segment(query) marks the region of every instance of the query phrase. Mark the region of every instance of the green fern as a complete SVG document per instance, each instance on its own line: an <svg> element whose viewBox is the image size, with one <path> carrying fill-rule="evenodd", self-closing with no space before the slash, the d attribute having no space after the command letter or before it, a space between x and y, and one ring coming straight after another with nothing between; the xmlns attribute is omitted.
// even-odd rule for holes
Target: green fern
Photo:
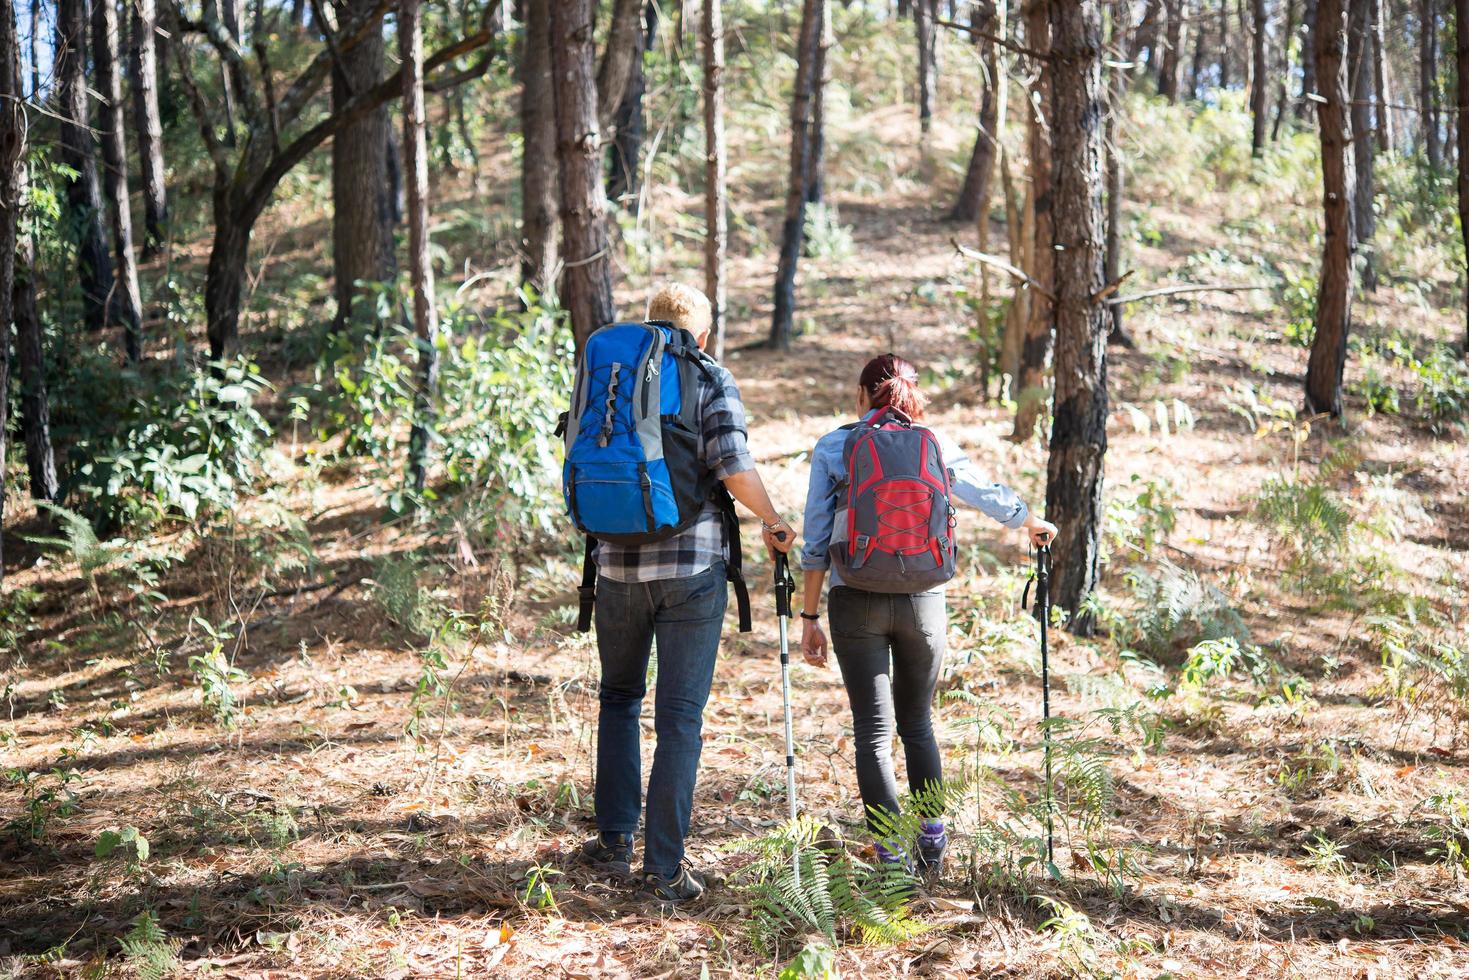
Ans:
<svg viewBox="0 0 1469 980"><path fill-rule="evenodd" d="M1227 595L1195 573L1163 560L1156 576L1137 566L1128 571L1127 579L1132 589L1136 609L1130 617L1114 617L1109 624L1120 642L1144 654L1162 659L1173 657L1202 641L1233 638L1242 646L1249 643L1249 630Z"/></svg>
<svg viewBox="0 0 1469 980"><path fill-rule="evenodd" d="M174 972L179 966L178 952L182 943L168 937L151 911L144 911L135 921L133 926L120 941L125 960L141 980L162 980Z"/></svg>

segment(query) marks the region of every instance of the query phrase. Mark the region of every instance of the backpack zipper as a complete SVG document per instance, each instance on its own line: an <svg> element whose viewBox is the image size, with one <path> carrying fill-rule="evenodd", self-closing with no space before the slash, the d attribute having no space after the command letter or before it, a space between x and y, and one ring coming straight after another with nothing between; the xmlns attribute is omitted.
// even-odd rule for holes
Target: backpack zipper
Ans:
<svg viewBox="0 0 1469 980"><path fill-rule="evenodd" d="M666 343L666 336L661 328L654 326L647 327L655 334L649 353L641 394L641 411L643 418L647 416L649 405L648 391L654 377L660 375L661 361Z"/></svg>

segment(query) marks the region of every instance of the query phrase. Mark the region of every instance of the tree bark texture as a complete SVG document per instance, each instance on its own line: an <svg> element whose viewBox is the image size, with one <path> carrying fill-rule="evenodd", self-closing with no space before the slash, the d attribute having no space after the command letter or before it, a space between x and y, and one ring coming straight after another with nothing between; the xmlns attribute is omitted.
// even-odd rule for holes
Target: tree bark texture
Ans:
<svg viewBox="0 0 1469 980"><path fill-rule="evenodd" d="M0 7L0 327L5 331L0 337L0 474L5 473L8 460L8 444L11 360L10 325L13 320L13 293L16 250L23 191L22 171L27 141L27 127L21 82L19 32L14 0L6 0ZM0 526L5 521L6 481L0 478ZM0 581L4 576L3 535L0 535Z"/></svg>
<svg viewBox="0 0 1469 980"><path fill-rule="evenodd" d="M103 222L104 206L97 164L95 142L90 124L86 79L87 45L86 0L58 0L54 66L62 160L76 175L66 180L67 219L77 244L78 278L82 294L84 322L90 331L102 330L109 321L108 311L113 287L113 274L108 238Z"/></svg>
<svg viewBox="0 0 1469 980"><path fill-rule="evenodd" d="M1031 186L1031 265L1025 269L1042 290L1029 289L1029 314L1021 347L1018 376L1011 392L1017 404L1015 427L1010 438L1018 442L1030 438L1046 401L1046 369L1052 346L1054 324L1052 303L1041 290L1055 296L1055 242L1053 230L1054 170L1052 159L1054 133L1051 61L1047 61L1033 69L1034 82L1031 87L1027 126ZM1025 11L1026 47L1043 55L1051 50L1048 1L1031 4Z"/></svg>
<svg viewBox="0 0 1469 980"><path fill-rule="evenodd" d="M612 296L610 252L601 168L602 152L598 123L598 91L595 74L593 0L556 0L550 10L552 72L560 175L564 305L570 312L578 353L591 332L616 319Z"/></svg>
<svg viewBox="0 0 1469 980"><path fill-rule="evenodd" d="M1348 75L1351 103L1350 118L1354 138L1351 144L1354 161L1353 210L1354 250L1361 258L1362 287L1368 292L1376 292L1376 266L1373 242L1375 231L1374 192L1374 108L1376 104L1374 61L1374 36L1371 0L1349 0Z"/></svg>
<svg viewBox="0 0 1469 980"><path fill-rule="evenodd" d="M819 204L824 198L825 144L825 114L826 92L830 77L829 51L834 42L831 19L831 3L824 4L822 27L818 42L812 79L813 83L811 119L810 156L804 193L806 205Z"/></svg>
<svg viewBox="0 0 1469 980"><path fill-rule="evenodd" d="M332 140L333 257L336 309L332 330L342 330L351 325L376 326L378 303L371 286L375 283L391 283L396 274L392 226L394 204L387 157L391 122L386 105L339 129ZM333 109L341 112L355 94L368 90L380 79L384 69L384 42L380 27L343 52L333 69L331 83ZM377 0L340 0L336 5L338 23L351 16L365 16Z"/></svg>
<svg viewBox="0 0 1469 980"><path fill-rule="evenodd" d="M597 120L600 133L613 133L618 108L633 77L634 62L640 61L645 42L645 33L642 21L643 0L613 0L612 20L609 29L606 49L596 77L596 90L598 94ZM595 6L591 17L595 23ZM559 0L552 0L553 5L559 5Z"/></svg>
<svg viewBox="0 0 1469 980"><path fill-rule="evenodd" d="M1419 43L1420 123L1423 149L1430 167L1435 172L1441 171L1443 165L1438 98L1439 87L1438 74L1438 0L1419 0Z"/></svg>
<svg viewBox="0 0 1469 980"><path fill-rule="evenodd" d="M155 0L133 0L130 4L130 75L133 114L143 195L145 232L142 257L151 258L161 250L167 239L167 196L158 85Z"/></svg>
<svg viewBox="0 0 1469 980"><path fill-rule="evenodd" d="M995 134L998 114L996 88L1004 84L1004 80L998 76L994 42L982 39L981 60L983 67L978 129L963 184L955 204L949 215L950 220L965 223L972 223L979 220L989 201L996 151ZM972 25L988 33L992 32L993 19L992 15Z"/></svg>
<svg viewBox="0 0 1469 980"><path fill-rule="evenodd" d="M521 181L522 213L521 241L522 253L521 280L541 293L555 293L559 250L557 232L559 205L558 167L556 144L556 113L551 75L549 10L552 0L525 0L524 14L526 18L519 67L522 88L520 110L523 144Z"/></svg>
<svg viewBox="0 0 1469 980"><path fill-rule="evenodd" d="M704 0L703 45L704 119L706 149L705 168L705 288L713 313L712 341L715 360L722 360L726 326L726 283L725 270L728 234L723 80L725 60L722 0Z"/></svg>
<svg viewBox="0 0 1469 980"><path fill-rule="evenodd" d="M113 0L93 0L91 19L94 73L103 97L100 101L98 128L101 146L109 221L115 253L117 280L114 289L114 313L123 325L125 350L129 362L137 363L142 355L141 295L135 255L133 251L132 220L127 174L127 159L121 77L119 62L120 40L117 11Z"/></svg>
<svg viewBox="0 0 1469 980"><path fill-rule="evenodd" d="M1056 290L1056 387L1046 495L1046 516L1060 528L1053 548L1052 594L1055 604L1070 612L1069 628L1084 635L1094 627L1082 604L1097 583L1108 404L1106 346L1109 318L1103 305L1093 300L1103 286L1102 222L1102 162L1101 15L1098 0L1051 0L1055 174Z"/></svg>
<svg viewBox="0 0 1469 980"><path fill-rule="evenodd" d="M817 51L824 16L825 0L805 0L797 48L797 69L792 99L790 164L769 343L773 349L788 350L791 344L795 306L795 279L804 236L805 194L812 148L811 112Z"/></svg>
<svg viewBox="0 0 1469 980"><path fill-rule="evenodd" d="M1258 158L1263 154L1267 136L1269 87L1266 43L1268 22L1265 0L1252 0L1252 60L1250 101L1252 117L1252 155Z"/></svg>
<svg viewBox="0 0 1469 980"><path fill-rule="evenodd" d="M1316 103L1321 145L1325 232L1318 297L1315 334L1309 356L1305 386L1305 409L1310 413L1340 418L1342 411L1342 383L1350 324L1353 287L1352 249L1354 236L1352 203L1354 180L1347 71L1347 0L1318 0L1315 39L1317 77L1323 100Z"/></svg>
<svg viewBox="0 0 1469 980"><path fill-rule="evenodd" d="M610 201L619 201L626 197L636 197L641 187L640 156L646 130L644 100L646 88L645 59L656 43L660 8L654 0L649 0L644 10L644 30L640 56L633 59L630 66L631 76L614 118L615 135L610 148L607 184L607 195Z"/></svg>
<svg viewBox="0 0 1469 980"><path fill-rule="evenodd" d="M1180 92L1180 81L1181 67L1187 43L1187 25L1189 14L1189 0L1164 0L1167 13L1166 36L1159 71L1158 92L1171 103L1177 102Z"/></svg>
<svg viewBox="0 0 1469 980"><path fill-rule="evenodd" d="M403 114L410 272L413 298L413 321L419 361L409 453L410 478L414 489L421 492L426 484L429 454L429 434L433 426L434 402L437 380L437 346L438 328L433 271L429 253L428 160L423 68L423 39L419 0L400 0L398 34L400 60L403 65ZM380 134L376 134L379 155L383 144Z"/></svg>
<svg viewBox="0 0 1469 980"><path fill-rule="evenodd" d="M1457 188L1459 214L1461 219L1461 232L1467 250L1469 247L1469 127L1464 124L1466 113L1469 113L1469 85L1459 85L1456 109L1460 123L1457 129L1458 157ZM1469 0L1455 0L1456 22L1456 64L1458 77L1462 79L1469 78ZM1469 278L1466 278L1465 310L1466 322L1464 354L1469 359Z"/></svg>
<svg viewBox="0 0 1469 980"><path fill-rule="evenodd" d="M921 132L926 135L930 130L934 105L937 75L937 37L935 7L936 0L914 0L914 24L917 43L918 103L920 127Z"/></svg>

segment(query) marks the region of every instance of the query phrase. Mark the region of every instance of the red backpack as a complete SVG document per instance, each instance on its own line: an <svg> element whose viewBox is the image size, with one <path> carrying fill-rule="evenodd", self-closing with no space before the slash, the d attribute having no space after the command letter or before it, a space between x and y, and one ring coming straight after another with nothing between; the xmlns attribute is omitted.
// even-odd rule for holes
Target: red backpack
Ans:
<svg viewBox="0 0 1469 980"><path fill-rule="evenodd" d="M845 478L839 488L830 555L845 585L871 592L914 594L934 589L955 575L954 511L950 501L951 474L945 465L938 439L931 430L915 424L903 413L888 406L864 421L849 425L843 451Z"/></svg>

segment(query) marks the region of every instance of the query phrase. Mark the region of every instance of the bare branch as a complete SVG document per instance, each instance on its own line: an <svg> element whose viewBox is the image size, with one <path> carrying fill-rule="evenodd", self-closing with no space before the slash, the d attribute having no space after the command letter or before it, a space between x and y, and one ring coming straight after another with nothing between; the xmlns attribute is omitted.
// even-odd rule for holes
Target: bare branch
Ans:
<svg viewBox="0 0 1469 980"><path fill-rule="evenodd" d="M338 33L336 53L325 47L300 73L280 99L277 110L282 125L288 125L297 118L311 99L317 94L340 53L349 50L365 40L371 30L381 29L381 23L386 14L393 6L393 0L377 0L373 7L356 20L350 22Z"/></svg>
<svg viewBox="0 0 1469 980"><path fill-rule="evenodd" d="M1110 298L1105 300L1106 305L1123 305L1149 299L1184 294L1203 292L1234 292L1264 290L1271 289L1266 285L1236 284L1192 284L1166 287L1127 296Z"/></svg>
<svg viewBox="0 0 1469 980"><path fill-rule="evenodd" d="M935 21L938 25L962 32L999 45L1014 52L1038 61L1047 61L1051 59L1051 55L1015 43L990 32L952 21L939 19Z"/></svg>
<svg viewBox="0 0 1469 980"><path fill-rule="evenodd" d="M1041 294L1054 303L1055 296L1036 280L1022 270L998 257L969 248L959 243L957 239L950 240L959 255L999 269L1025 285Z"/></svg>
<svg viewBox="0 0 1469 980"><path fill-rule="evenodd" d="M189 65L189 45L180 37L170 47L174 53L181 80L186 92L201 135L202 141L215 169L217 178L221 182L227 179L229 168L228 155L218 139L212 121L214 117L198 88Z"/></svg>

